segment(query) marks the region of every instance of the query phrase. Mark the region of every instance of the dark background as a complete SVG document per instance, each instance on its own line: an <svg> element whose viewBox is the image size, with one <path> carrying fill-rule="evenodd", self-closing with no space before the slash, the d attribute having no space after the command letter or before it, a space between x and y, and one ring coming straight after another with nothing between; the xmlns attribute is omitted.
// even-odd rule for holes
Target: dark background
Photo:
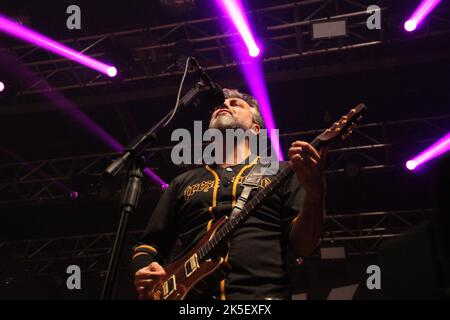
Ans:
<svg viewBox="0 0 450 320"><path fill-rule="evenodd" d="M373 49L358 49L339 54L328 54L265 65L272 108L276 124L282 134L303 130L324 128L357 103L364 102L369 109L364 123L372 123L431 117L450 114L450 71L449 38L447 34L408 40L409 35L390 29L390 39L400 39L404 42L387 41ZM217 15L215 7L206 1L198 1L195 10L179 14L169 11L158 1L1 1L0 12L10 16L22 15L27 17L29 26L55 39L63 39L157 25ZM401 126L391 128L390 168L381 171L367 172L351 177L341 174L329 176L327 206L329 214L336 214L391 210L425 209L433 207L433 177L429 168L412 175L404 169L404 162L428 145L420 142L422 134L439 138L435 133L412 131ZM50 109L48 101L40 95L16 96L13 89L23 87L26 80L14 78L4 60L0 64L0 79L14 87L0 97L0 146L27 161L91 154L111 151L106 145L93 138L87 131L63 112ZM81 193L77 201L61 200L1 205L0 241L10 241L113 232L117 226L119 216L117 210L118 196L88 196ZM179 85L180 76L156 81L152 80L126 84L116 81L105 87L68 90L63 92L68 99L76 101L95 96L100 97L119 92L129 93L130 102L89 104L76 103L82 110L124 145L139 133L143 132L163 116L175 104L175 94L173 90L164 97L149 99L133 99L135 92ZM83 274L83 291L70 293L65 287L65 272L40 278L30 274L21 262L15 262L5 256L0 258L4 267L0 275L0 298L30 298L93 299L98 298L105 273ZM322 262L313 258L302 266L292 266L294 282L297 292L308 291L313 299L325 299L328 288L366 282L365 267L378 261L375 256L349 258L344 261ZM139 209L130 221L130 230L142 230L160 194L151 182L146 182L146 190ZM177 127L191 128L192 120L208 120L209 112L205 110L193 110L179 115L158 137L157 146L169 145L170 133ZM238 87L245 91L241 74L235 67L211 72L212 77L225 87ZM185 169L171 166L166 155L162 154L151 159L158 173L165 181L169 181ZM72 3L82 7L82 31L70 31L65 28L65 8ZM408 15L420 1L384 1L391 9L389 20ZM125 270L121 275L118 296L122 298L134 298L129 274ZM256 9L273 5L274 1L243 1L248 8ZM7 47L21 43L0 34L0 45ZM3 153L0 157L0 164L16 163L18 159ZM271 77L270 74L291 74L309 70L303 77ZM361 289L356 293L359 298L374 298L375 294ZM350 65L359 61L366 67L356 70ZM287 151L289 140L283 140L283 148ZM85 180L77 184L85 185L90 182ZM276 1L277 5L292 1ZM73 180L68 185L76 186L77 182ZM36 107L45 106L45 112Z"/></svg>

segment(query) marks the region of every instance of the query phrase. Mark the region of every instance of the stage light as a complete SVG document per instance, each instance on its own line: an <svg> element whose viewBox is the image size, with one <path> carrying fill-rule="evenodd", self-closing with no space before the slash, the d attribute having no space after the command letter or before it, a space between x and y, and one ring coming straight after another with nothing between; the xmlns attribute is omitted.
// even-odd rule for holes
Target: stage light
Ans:
<svg viewBox="0 0 450 320"><path fill-rule="evenodd" d="M416 165L415 161L411 160L410 160L406 162L406 166L409 170L413 170L415 169L417 165Z"/></svg>
<svg viewBox="0 0 450 320"><path fill-rule="evenodd" d="M260 49L257 47L251 47L253 48L249 49L249 54L251 57L255 57L259 56L260 52Z"/></svg>
<svg viewBox="0 0 450 320"><path fill-rule="evenodd" d="M414 12L410 18L405 22L404 27L406 31L411 32L417 29L417 28L424 20L428 15L441 1L442 0L423 0L418 7Z"/></svg>
<svg viewBox="0 0 450 320"><path fill-rule="evenodd" d="M117 69L114 67L108 67L107 72L108 76L113 77L115 77L117 74Z"/></svg>
<svg viewBox="0 0 450 320"><path fill-rule="evenodd" d="M414 31L417 27L417 22L413 20L408 20L407 22L406 20L404 27L406 31L410 32Z"/></svg>
<svg viewBox="0 0 450 320"><path fill-rule="evenodd" d="M245 12L239 0L215 0L218 2L219 6L225 13L229 15L234 25L240 34L243 40L247 47L250 57L255 57L260 56L261 50L256 43L248 24L245 16Z"/></svg>
<svg viewBox="0 0 450 320"><path fill-rule="evenodd" d="M86 55L69 48L53 40L19 24L1 15L0 16L0 31L25 41L61 56L71 60L108 75L110 77L115 77L117 74L117 69L112 66L105 64Z"/></svg>
<svg viewBox="0 0 450 320"><path fill-rule="evenodd" d="M425 150L413 159L406 162L406 166L410 171L415 170L421 165L447 152L450 150L450 133L449 133L431 146Z"/></svg>
<svg viewBox="0 0 450 320"><path fill-rule="evenodd" d="M3 92L5 88L5 87L4 83L0 81L0 92Z"/></svg>

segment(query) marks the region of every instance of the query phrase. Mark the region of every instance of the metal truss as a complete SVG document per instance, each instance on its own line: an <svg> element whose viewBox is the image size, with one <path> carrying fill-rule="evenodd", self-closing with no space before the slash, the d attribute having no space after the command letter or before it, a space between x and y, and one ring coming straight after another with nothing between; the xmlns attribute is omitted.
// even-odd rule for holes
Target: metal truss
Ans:
<svg viewBox="0 0 450 320"><path fill-rule="evenodd" d="M39 203L52 200L69 200L70 193L74 191L90 194L99 194L98 184L103 171L117 154L113 153L107 153L83 156L79 156L30 162L0 165L0 205L7 205L25 203ZM353 133L349 140L337 148L330 150L326 175L331 176L342 177L349 176L362 172L386 170L403 165L394 156L394 148L401 148L404 143L408 145L415 144L420 151L447 133L450 123L450 114L445 116L397 121L366 124L359 126ZM161 164L151 168L158 173L168 168L156 156L169 160L172 146L167 146L145 150L150 163ZM324 130L323 129L296 132L280 135L281 143L286 151L291 142L295 140L310 141ZM119 185L114 192L111 197L121 190Z"/></svg>
<svg viewBox="0 0 450 320"><path fill-rule="evenodd" d="M0 251L2 254L2 267L0 267L0 273L8 273L8 266L15 265L20 265L21 272L31 273L33 275L49 275L58 274L63 275L69 265L78 265L84 273L106 271L107 262L113 246L115 234L111 233L104 234L82 235L68 237L64 237L48 239L39 239L0 243ZM140 231L128 232L130 244L137 242L142 232Z"/></svg>
<svg viewBox="0 0 450 320"><path fill-rule="evenodd" d="M84 235L79 236L7 242L0 242L0 255L3 261L0 270L0 274L7 278L14 276L15 269L20 266L19 274L23 271L32 276L65 275L66 270L69 265L78 265L84 273L98 273L99 277L104 277L115 234L111 233L104 234ZM348 215L330 215L326 217L326 226L320 247L345 246L348 256L375 254L378 247L383 240L397 237L407 232L424 221L428 221L431 209L417 210L374 212L361 213ZM128 250L131 254L131 246L137 242L143 231L133 231L129 233ZM125 270L128 266L129 259L124 256L122 266Z"/></svg>
<svg viewBox="0 0 450 320"><path fill-rule="evenodd" d="M327 216L326 223L325 232L322 238L321 247L345 247L347 256L376 254L379 246L384 240L394 238L406 233L423 222L429 221L432 209L421 209L419 210L385 211L381 212L372 212L353 214L331 214Z"/></svg>
<svg viewBox="0 0 450 320"><path fill-rule="evenodd" d="M369 16L366 11L369 6L378 2L371 0L306 0L251 11L247 13L255 23L256 33L262 38L265 45L264 63L280 63L284 61L308 56L376 46L387 41L391 43L398 40L395 31L402 27L390 6L380 5L383 25L381 30L368 30L366 23ZM179 56L195 54L209 70L221 69L238 66L231 50L240 45L239 36L230 28L226 18L221 16L212 17L138 29L109 33L64 40L63 43L100 60L111 60L120 68L122 75L121 83L128 83L148 79L156 79L180 74L176 61ZM59 58L30 45L23 45L10 48L25 65L43 77L19 94L24 95L50 90L39 86L44 80L49 82L54 90L63 90L108 85L115 81L65 59ZM311 36L311 23L333 19L346 19L348 28L348 37L315 41ZM450 4L442 3L429 18L431 29L416 35L412 35L409 39L450 32Z"/></svg>

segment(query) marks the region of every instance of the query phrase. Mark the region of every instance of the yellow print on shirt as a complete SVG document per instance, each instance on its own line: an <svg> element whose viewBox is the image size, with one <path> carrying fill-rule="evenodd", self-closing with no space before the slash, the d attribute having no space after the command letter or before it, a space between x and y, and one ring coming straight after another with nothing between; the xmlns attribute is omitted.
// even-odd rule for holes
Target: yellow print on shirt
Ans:
<svg viewBox="0 0 450 320"><path fill-rule="evenodd" d="M184 191L184 199L187 200L191 197L197 192L201 192L202 191L206 193L211 189L214 187L214 180L210 180L206 181L203 181L199 183L193 185L189 185Z"/></svg>
<svg viewBox="0 0 450 320"><path fill-rule="evenodd" d="M192 197L195 193L199 192L203 192L207 193L208 192L212 189L214 188L214 180L210 180L206 181L203 181L199 183L187 186L184 191L184 199L187 200ZM264 188L270 184L271 180L270 178L265 177L260 180L260 184L259 184L261 188ZM241 184L245 178L245 177L241 176L239 180L239 184ZM232 179L232 183L234 182L235 178L234 176ZM219 184L220 186L220 181Z"/></svg>

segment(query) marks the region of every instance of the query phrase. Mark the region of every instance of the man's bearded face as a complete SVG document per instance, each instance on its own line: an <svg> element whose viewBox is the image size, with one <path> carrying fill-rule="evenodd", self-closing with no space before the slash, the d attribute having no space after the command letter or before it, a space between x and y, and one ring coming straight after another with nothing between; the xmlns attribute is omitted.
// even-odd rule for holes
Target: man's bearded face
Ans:
<svg viewBox="0 0 450 320"><path fill-rule="evenodd" d="M238 98L227 98L222 106L216 107L211 117L209 128L212 128L224 131L227 129L239 129L239 128L244 130L251 129L253 124L253 115L251 110L251 106L243 100Z"/></svg>

